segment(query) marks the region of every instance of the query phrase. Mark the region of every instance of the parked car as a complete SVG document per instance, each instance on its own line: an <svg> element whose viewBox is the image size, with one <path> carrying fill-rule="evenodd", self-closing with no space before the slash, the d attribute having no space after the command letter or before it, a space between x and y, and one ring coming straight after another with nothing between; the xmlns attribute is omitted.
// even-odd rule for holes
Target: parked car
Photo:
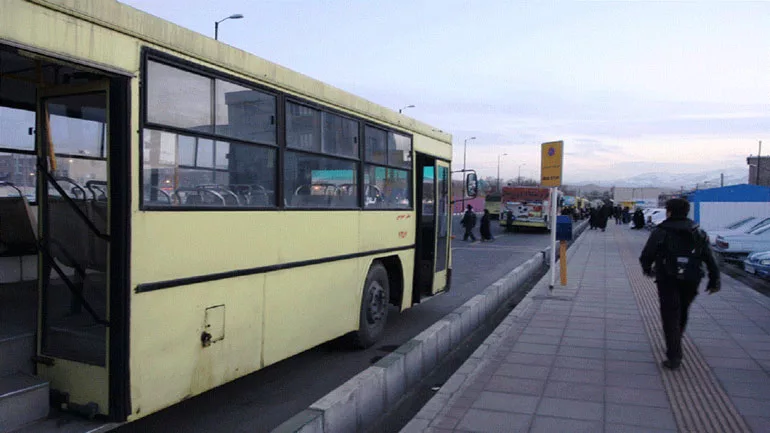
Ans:
<svg viewBox="0 0 770 433"><path fill-rule="evenodd" d="M655 209L650 213L649 218L649 225L654 227L663 222L667 218L665 209Z"/></svg>
<svg viewBox="0 0 770 433"><path fill-rule="evenodd" d="M752 252L770 251L770 225L765 225L749 233L727 235L721 236L717 236L714 251L718 253L725 261L736 261L741 262Z"/></svg>
<svg viewBox="0 0 770 433"><path fill-rule="evenodd" d="M752 217L747 217L729 225L723 228L710 231L707 233L712 246L715 245L717 236L724 236L728 235L748 233L770 223L770 217L766 218Z"/></svg>
<svg viewBox="0 0 770 433"><path fill-rule="evenodd" d="M743 263L744 265L744 270L748 273L757 275L766 278L770 277L770 251L763 251L761 252L756 252L749 254Z"/></svg>
<svg viewBox="0 0 770 433"><path fill-rule="evenodd" d="M642 211L645 218L645 223L647 227L653 227L660 223L666 219L666 210L662 208L649 208Z"/></svg>

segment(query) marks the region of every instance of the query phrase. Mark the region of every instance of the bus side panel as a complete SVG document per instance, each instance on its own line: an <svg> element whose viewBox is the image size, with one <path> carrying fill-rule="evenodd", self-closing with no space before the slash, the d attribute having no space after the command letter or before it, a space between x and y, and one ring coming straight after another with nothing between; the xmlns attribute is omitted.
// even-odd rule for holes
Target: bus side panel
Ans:
<svg viewBox="0 0 770 433"><path fill-rule="evenodd" d="M409 249L411 250L399 252L398 256L402 267L403 275L403 280L402 284L403 290L403 295L400 310L402 311L412 307L414 267L415 265L415 249Z"/></svg>
<svg viewBox="0 0 770 433"><path fill-rule="evenodd" d="M403 310L411 307L414 269L414 246L416 242L416 214L413 210L405 209L403 210L390 210L382 212L370 211L362 212L361 217L360 244L359 249L363 251L372 251L402 246L410 249L391 253L386 255L399 255L403 274L403 296L400 308Z"/></svg>
<svg viewBox="0 0 770 433"><path fill-rule="evenodd" d="M266 276L264 338L263 365L269 365L342 335L357 328L361 297L366 271L364 267L370 258L347 260L272 273Z"/></svg>
<svg viewBox="0 0 770 433"><path fill-rule="evenodd" d="M452 148L450 144L435 139L430 137L417 134L415 134L413 138L413 143L414 151L424 153L446 161L451 161L452 157Z"/></svg>
<svg viewBox="0 0 770 433"><path fill-rule="evenodd" d="M266 282L263 365L266 366L358 329L362 296L365 280L371 264L380 257L387 257L395 254L374 256L336 262L268 274ZM414 254L412 249L397 254L402 265L404 279L408 281L408 292L405 292L405 299L411 303L411 285Z"/></svg>
<svg viewBox="0 0 770 433"><path fill-rule="evenodd" d="M139 62L139 44L136 39L102 26L81 20L75 20L70 16L31 2L20 0L3 0L0 15L0 38L48 51L57 55L83 59L127 71L135 71ZM119 4L116 2L90 2L92 6L110 8L114 7L110 3ZM113 11L112 16L116 16Z"/></svg>
<svg viewBox="0 0 770 433"><path fill-rule="evenodd" d="M197 284L144 293L133 297L131 329L131 389L133 413L129 419L136 419L246 374L259 369L264 305L264 275L254 275L220 281ZM219 325L223 325L224 338L204 347L202 336L205 330L217 338ZM210 319L207 327L207 308L224 308L224 323Z"/></svg>
<svg viewBox="0 0 770 433"><path fill-rule="evenodd" d="M298 211L276 212L267 211L241 212L226 211L218 212L189 212L146 212L135 214L133 221L132 261L133 283L140 284L196 276L203 276L216 273L327 258L359 252L358 232L360 211L324 211L304 212ZM220 283L220 287L226 288L227 284Z"/></svg>

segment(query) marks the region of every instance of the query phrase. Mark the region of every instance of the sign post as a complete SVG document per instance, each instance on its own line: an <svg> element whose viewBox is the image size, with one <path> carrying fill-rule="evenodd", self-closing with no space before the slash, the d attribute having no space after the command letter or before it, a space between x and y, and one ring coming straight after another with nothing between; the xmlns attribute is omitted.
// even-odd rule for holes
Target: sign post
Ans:
<svg viewBox="0 0 770 433"><path fill-rule="evenodd" d="M570 216L558 215L556 222L556 238L559 242L560 252L560 257L561 285L566 287L567 283L567 242L572 241L572 221Z"/></svg>
<svg viewBox="0 0 770 433"><path fill-rule="evenodd" d="M553 289L556 278L555 260L556 256L556 219L558 195L558 187L561 186L562 178L563 152L563 141L541 143L541 185L551 187L551 201L550 205L551 209L550 219L551 239L551 259L550 263L551 275L549 289Z"/></svg>
<svg viewBox="0 0 770 433"><path fill-rule="evenodd" d="M567 286L567 241L561 240L560 242L559 240L560 246L560 282L562 286Z"/></svg>

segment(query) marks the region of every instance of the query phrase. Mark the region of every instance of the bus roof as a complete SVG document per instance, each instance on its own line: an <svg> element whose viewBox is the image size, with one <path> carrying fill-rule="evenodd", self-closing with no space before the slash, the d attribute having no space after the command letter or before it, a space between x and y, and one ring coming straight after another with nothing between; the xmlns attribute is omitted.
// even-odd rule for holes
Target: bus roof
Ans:
<svg viewBox="0 0 770 433"><path fill-rule="evenodd" d="M194 59L216 65L290 93L312 98L336 108L358 114L401 129L418 133L450 145L453 138L450 134L340 89L208 37L114 0L25 0L29 2L42 5L147 42L154 45L178 52Z"/></svg>

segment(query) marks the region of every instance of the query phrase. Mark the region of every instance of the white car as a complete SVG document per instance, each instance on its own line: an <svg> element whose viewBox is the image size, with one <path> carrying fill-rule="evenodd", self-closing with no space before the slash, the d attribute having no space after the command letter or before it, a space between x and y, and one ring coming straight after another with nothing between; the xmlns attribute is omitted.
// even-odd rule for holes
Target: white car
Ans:
<svg viewBox="0 0 770 433"><path fill-rule="evenodd" d="M665 209L655 209L649 214L648 218L649 223L654 227L661 223L667 218Z"/></svg>
<svg viewBox="0 0 770 433"><path fill-rule="evenodd" d="M666 219L666 210L662 208L648 208L643 210L643 214L645 218L645 225L650 225L655 226L660 223Z"/></svg>
<svg viewBox="0 0 770 433"><path fill-rule="evenodd" d="M764 226L770 224L770 218L748 217L731 224L725 227L707 232L712 246L716 244L716 240L717 236L725 236L739 234L745 234Z"/></svg>
<svg viewBox="0 0 770 433"><path fill-rule="evenodd" d="M766 225L756 229L750 233L736 234L717 236L714 251L718 253L727 261L741 261L753 252L770 251L770 225Z"/></svg>

